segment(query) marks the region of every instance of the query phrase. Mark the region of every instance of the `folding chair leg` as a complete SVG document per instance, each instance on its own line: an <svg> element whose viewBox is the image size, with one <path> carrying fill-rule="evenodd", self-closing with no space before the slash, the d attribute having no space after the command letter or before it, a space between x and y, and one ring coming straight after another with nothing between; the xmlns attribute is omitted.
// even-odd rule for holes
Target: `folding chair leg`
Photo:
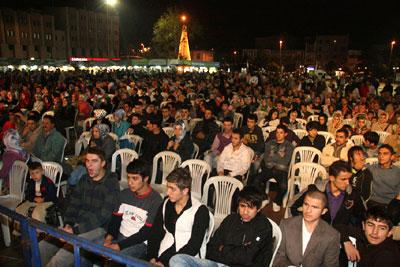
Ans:
<svg viewBox="0 0 400 267"><path fill-rule="evenodd" d="M9 219L8 217L4 215L0 215L1 225L2 230L3 234L4 242L6 247L9 247L11 243L11 238L9 224Z"/></svg>

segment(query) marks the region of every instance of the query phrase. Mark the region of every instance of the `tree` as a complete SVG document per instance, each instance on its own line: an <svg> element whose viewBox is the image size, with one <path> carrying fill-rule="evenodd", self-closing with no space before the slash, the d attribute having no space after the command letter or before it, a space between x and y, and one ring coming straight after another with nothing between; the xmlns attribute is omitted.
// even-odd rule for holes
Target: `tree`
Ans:
<svg viewBox="0 0 400 267"><path fill-rule="evenodd" d="M153 37L151 43L152 51L152 55L157 57L172 58L177 58L179 48L179 44L182 26L180 22L180 18L181 12L174 8L170 8L158 19L153 28ZM188 26L189 48L196 47L194 43L200 39L202 28L196 21L194 18L189 18Z"/></svg>

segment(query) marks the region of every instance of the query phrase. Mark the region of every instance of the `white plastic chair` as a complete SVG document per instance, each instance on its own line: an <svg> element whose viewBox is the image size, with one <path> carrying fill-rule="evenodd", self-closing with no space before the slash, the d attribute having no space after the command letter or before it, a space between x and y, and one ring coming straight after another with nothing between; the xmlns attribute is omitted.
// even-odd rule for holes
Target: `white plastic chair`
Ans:
<svg viewBox="0 0 400 267"><path fill-rule="evenodd" d="M258 122L265 118L267 114L267 112L260 110L257 111L253 113L256 114L258 120L257 120Z"/></svg>
<svg viewBox="0 0 400 267"><path fill-rule="evenodd" d="M93 122L97 119L93 117L91 117L86 119L85 119L83 123L83 132L84 132L91 128L93 124ZM87 130L87 125L89 125L88 129Z"/></svg>
<svg viewBox="0 0 400 267"><path fill-rule="evenodd" d="M303 129L296 129L292 131L297 135L300 140L305 136L307 135L307 131Z"/></svg>
<svg viewBox="0 0 400 267"><path fill-rule="evenodd" d="M64 143L61 155L60 163L62 163L64 160L65 149L67 145L67 141L68 142L66 138L64 138Z"/></svg>
<svg viewBox="0 0 400 267"><path fill-rule="evenodd" d="M174 128L172 127L163 127L162 129L169 138L171 138L174 134Z"/></svg>
<svg viewBox="0 0 400 267"><path fill-rule="evenodd" d="M76 139L78 138L77 133L76 127L77 125L77 119L79 112L77 108L75 112L73 126L66 127L64 128L66 133L67 142L70 143L71 139L70 138L70 130L73 130L74 134L74 138Z"/></svg>
<svg viewBox="0 0 400 267"><path fill-rule="evenodd" d="M143 140L143 138L138 135L130 134L125 134L119 138L119 141L124 140L128 140L129 142L134 144L135 148L135 151L139 154L137 155L141 155L141 148Z"/></svg>
<svg viewBox="0 0 400 267"><path fill-rule="evenodd" d="M243 122L243 115L240 113L236 113L235 111L234 116L234 127L236 128L240 128L242 126Z"/></svg>
<svg viewBox="0 0 400 267"><path fill-rule="evenodd" d="M139 157L136 151L135 151L131 149L124 148L126 149L119 149L114 152L112 156L111 168L111 172L116 172L117 158L119 156L120 156L121 168L121 172L120 187L123 188L127 188L127 175L126 168L129 163L135 159L138 159Z"/></svg>
<svg viewBox="0 0 400 267"><path fill-rule="evenodd" d="M223 132L223 122L219 121L220 120L215 120L215 122L218 126L220 131Z"/></svg>
<svg viewBox="0 0 400 267"><path fill-rule="evenodd" d="M280 121L279 119L276 119L269 122L270 127L271 126L277 127L279 125Z"/></svg>
<svg viewBox="0 0 400 267"><path fill-rule="evenodd" d="M194 146L192 157L192 159L196 159L198 158L199 150L199 146L195 143L193 143L193 148Z"/></svg>
<svg viewBox="0 0 400 267"><path fill-rule="evenodd" d="M273 244L273 252L272 257L270 262L269 267L272 267L273 265L274 259L280 246L282 239L282 233L280 227L274 221L269 218L267 218L271 224L272 226L272 235L274 239Z"/></svg>
<svg viewBox="0 0 400 267"><path fill-rule="evenodd" d="M214 187L215 202L214 211L214 230L216 230L224 219L231 213L231 208L233 195L236 190L242 190L243 186L242 182L234 178L225 176L215 176L209 178L204 185L203 192L202 200L203 204L207 205L209 188L212 184Z"/></svg>
<svg viewBox="0 0 400 267"><path fill-rule="evenodd" d="M319 115L311 115L307 117L307 120L308 122L313 121L318 121Z"/></svg>
<svg viewBox="0 0 400 267"><path fill-rule="evenodd" d="M57 191L56 196L59 197L60 188L62 173L63 175L63 170L62 166L58 163L54 162L42 162L42 166L44 171L44 175L52 180L55 185L57 189Z"/></svg>
<svg viewBox="0 0 400 267"><path fill-rule="evenodd" d="M196 126L199 122L203 121L203 119L201 118L192 118L190 121L189 126L190 124L190 133L191 135L193 131Z"/></svg>
<svg viewBox="0 0 400 267"><path fill-rule="evenodd" d="M374 165L379 163L378 158L374 157L369 157L371 158L366 158L365 161L366 164L369 165Z"/></svg>
<svg viewBox="0 0 400 267"><path fill-rule="evenodd" d="M376 131L376 132L379 136L379 143L382 144L384 143L386 139L390 134L388 132L382 131Z"/></svg>
<svg viewBox="0 0 400 267"><path fill-rule="evenodd" d="M335 142L335 137L332 133L325 131L318 131L318 134L324 136L325 140L325 145Z"/></svg>
<svg viewBox="0 0 400 267"><path fill-rule="evenodd" d="M82 150L82 148L84 149L88 146L88 142L84 139L78 139L75 143L74 149L75 151L75 156L79 156Z"/></svg>
<svg viewBox="0 0 400 267"><path fill-rule="evenodd" d="M349 126L354 127L354 120L352 119L344 119L343 121L343 125L351 125Z"/></svg>
<svg viewBox="0 0 400 267"><path fill-rule="evenodd" d="M42 121L44 117L48 115L54 117L55 114L54 111L48 111L44 112L42 116Z"/></svg>
<svg viewBox="0 0 400 267"><path fill-rule="evenodd" d="M313 147L305 146L299 146L301 147L296 147L293 151L290 164L292 167L295 163L302 162L314 162L316 158L317 159L317 163L320 163L322 152L319 150Z"/></svg>
<svg viewBox="0 0 400 267"><path fill-rule="evenodd" d="M271 132L275 131L276 130L276 126L266 126L268 127L263 127L262 129L264 140L265 141L267 140Z"/></svg>
<svg viewBox="0 0 400 267"><path fill-rule="evenodd" d="M302 119L300 118L296 118L296 121L300 123L303 129L305 129L306 128L307 120Z"/></svg>
<svg viewBox="0 0 400 267"><path fill-rule="evenodd" d="M9 174L10 188L10 192L8 195L0 196L0 205L5 207L11 210L15 210L18 205L24 198L25 184L26 178L28 171L28 167L26 163L18 160L14 162ZM11 239L9 225L9 218L4 215L0 215L1 225L5 246L9 247L11 243Z"/></svg>
<svg viewBox="0 0 400 267"><path fill-rule="evenodd" d="M291 174L288 181L288 198L291 199L293 198L295 190L296 185L300 191L304 190L308 185L313 184L318 177L320 177L323 179L327 179L328 177L326 170L322 165L316 163L308 162L300 162L293 165L291 170Z"/></svg>
<svg viewBox="0 0 400 267"><path fill-rule="evenodd" d="M363 135L352 135L350 138L350 140L352 140L354 144L354 145L359 146L363 145L364 137Z"/></svg>
<svg viewBox="0 0 400 267"><path fill-rule="evenodd" d="M202 188L202 184L203 176L206 175L206 181L209 177L211 172L211 168L207 162L203 160L194 159L190 159L183 162L180 167L184 168L184 167L188 166L192 179L192 183L191 192L192 196L200 200L201 200L202 192L201 193Z"/></svg>
<svg viewBox="0 0 400 267"><path fill-rule="evenodd" d="M153 165L151 182L153 189L163 195L166 191L166 177L176 168L181 165L181 158L177 153L169 151L163 151L159 153L154 157L153 161ZM160 167L162 171L162 180L161 184L156 184L156 179L158 167L158 162L161 158L161 163Z"/></svg>

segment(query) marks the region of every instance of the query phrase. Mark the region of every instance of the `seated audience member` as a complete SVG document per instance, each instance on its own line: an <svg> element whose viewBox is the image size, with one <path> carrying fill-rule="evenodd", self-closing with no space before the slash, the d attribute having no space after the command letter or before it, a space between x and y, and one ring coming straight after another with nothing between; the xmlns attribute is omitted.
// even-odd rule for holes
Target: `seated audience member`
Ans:
<svg viewBox="0 0 400 267"><path fill-rule="evenodd" d="M113 114L114 121L112 122L111 123L111 132L117 135L118 137L119 138L124 135L125 135L129 127L129 123L128 122L124 120L125 112L123 109L117 109Z"/></svg>
<svg viewBox="0 0 400 267"><path fill-rule="evenodd" d="M328 116L324 113L320 113L318 116L318 131L328 131L328 125L327 127L328 120Z"/></svg>
<svg viewBox="0 0 400 267"><path fill-rule="evenodd" d="M191 139L190 140L190 135L187 131L186 127L183 121L179 120L174 123L174 134L170 139L167 146L167 150L172 151L178 154L181 158L182 162L192 158L192 156L194 149L193 143Z"/></svg>
<svg viewBox="0 0 400 267"><path fill-rule="evenodd" d="M149 237L147 255L151 263L157 266L167 266L171 257L177 254L187 254L191 256L201 257L205 258L206 246L206 235L210 235L210 216L212 216L205 205L201 204L197 199L191 197L190 192L192 181L188 168L177 168L170 173L167 177L167 192L168 196L158 210Z"/></svg>
<svg viewBox="0 0 400 267"><path fill-rule="evenodd" d="M338 160L329 167L329 179L323 180L318 178L314 184L308 186L308 189L316 188L325 193L328 201L327 207L328 211L320 217L335 228L340 234L341 242L347 256L351 258L354 254L354 247L349 239L349 229L352 227L361 227L361 224L365 210L365 208L361 198L357 192L350 186L351 171L351 167L346 161ZM289 212L294 216L300 214L303 201L306 190L299 193L291 200L288 206Z"/></svg>
<svg viewBox="0 0 400 267"><path fill-rule="evenodd" d="M24 149L20 145L20 137L16 129L8 129L5 133L3 137L3 143L5 147L4 152L0 157L2 164L0 171L0 195L4 194L8 194L9 190L9 174L11 169L13 165L16 160L26 161L28 155Z"/></svg>
<svg viewBox="0 0 400 267"><path fill-rule="evenodd" d="M231 144L227 145L222 152L218 160L217 169L217 173L221 176L225 175L239 179L241 181L243 181L244 176L249 170L252 158L253 153L250 148L243 143L243 137L242 132L238 129L234 129L232 133L231 140Z"/></svg>
<svg viewBox="0 0 400 267"><path fill-rule="evenodd" d="M116 251L121 251L122 254L138 258L145 258L147 247L147 240L157 211L162 202L162 197L149 186L149 168L143 160L136 159L128 164L127 169L128 188L120 192L118 203L115 208L108 228L107 234L96 242L101 244Z"/></svg>
<svg viewBox="0 0 400 267"><path fill-rule="evenodd" d="M391 134L393 131L392 126L388 121L388 114L384 111L379 111L378 116L378 121L372 124L371 131L382 131L387 132Z"/></svg>
<svg viewBox="0 0 400 267"><path fill-rule="evenodd" d="M57 190L52 180L45 176L41 163L37 162L33 162L28 165L29 169L29 173L30 179L28 179L25 192L25 201L16 208L16 212L21 214L27 217L30 217L39 221L45 222L46 214L46 209L52 205L57 202L56 192Z"/></svg>
<svg viewBox="0 0 400 267"><path fill-rule="evenodd" d="M398 123L396 127L395 133L387 137L384 143L389 145L392 146L395 152L397 162L398 161L400 161L400 122Z"/></svg>
<svg viewBox="0 0 400 267"><path fill-rule="evenodd" d="M22 132L21 135L21 147L25 149L28 153L33 153L33 150L37 139L42 130L42 128L40 124L40 115L36 113L36 114L29 115L27 119L26 126Z"/></svg>
<svg viewBox="0 0 400 267"><path fill-rule="evenodd" d="M274 178L278 183L278 190L277 195L273 203L273 211L278 212L282 204L283 198L286 193L288 184L288 175L289 167L294 147L286 138L287 134L287 127L283 125L278 125L275 131L275 138L268 141L265 145L265 149L264 156L263 160L261 164L261 172L255 175L253 182L254 183L261 188L265 188L265 184L269 179Z"/></svg>
<svg viewBox="0 0 400 267"><path fill-rule="evenodd" d="M161 127L172 127L175 122L175 118L172 116L171 115L170 109L168 105L164 105L161 109L161 114L162 118Z"/></svg>
<svg viewBox="0 0 400 267"><path fill-rule="evenodd" d="M356 252L354 257L349 258L349 261L357 262L357 266L363 266L370 267L377 266L394 267L399 266L400 252L398 245L392 240L393 223L390 215L384 207L377 206L369 208L366 214L365 219L363 222L363 228L355 228L351 233L352 236L356 238L356 246L355 250Z"/></svg>
<svg viewBox="0 0 400 267"><path fill-rule="evenodd" d="M328 129L328 132L335 134L337 130L341 129L343 125L343 115L341 111L337 111L333 114L332 119L327 125Z"/></svg>
<svg viewBox="0 0 400 267"><path fill-rule="evenodd" d="M253 163L251 170L251 174L255 174L258 170L261 162L261 156L264 151L264 138L262 130L257 124L257 115L253 114L249 114L247 117L247 121L246 126L242 127L243 139L243 143L249 147L254 151L254 159L252 159Z"/></svg>
<svg viewBox="0 0 400 267"><path fill-rule="evenodd" d="M142 144L143 154L142 158L149 164L151 164L155 155L162 151L166 150L169 139L165 132L161 128L161 121L157 117L153 116L147 120L146 129L147 127L148 133L145 137Z"/></svg>
<svg viewBox="0 0 400 267"><path fill-rule="evenodd" d="M356 117L356 124L354 128L353 129L353 134L356 135L366 135L364 134L370 131L370 130L367 124L367 119L365 114L358 114Z"/></svg>
<svg viewBox="0 0 400 267"><path fill-rule="evenodd" d="M233 111L229 109L230 105L231 104L227 101L223 101L221 104L221 111L219 112L217 117L219 121L224 121L225 118L229 117L233 118L234 117L234 113Z"/></svg>
<svg viewBox="0 0 400 267"><path fill-rule="evenodd" d="M183 104L180 110L177 114L175 118L177 120L179 119L184 121L187 131L190 131L191 129L191 122L190 109L190 105L186 104Z"/></svg>
<svg viewBox="0 0 400 267"><path fill-rule="evenodd" d="M71 103L70 97L62 97L60 105L58 105L54 112L54 116L56 124L56 128L58 132L62 133L65 137L65 128L67 127L74 126L75 112L75 108Z"/></svg>
<svg viewBox="0 0 400 267"><path fill-rule="evenodd" d="M45 115L42 121L42 131L37 138L33 151L33 155L44 161L51 161L59 163L61 162L61 156L64 149L64 145L66 141L64 137L55 129L55 118L49 115Z"/></svg>
<svg viewBox="0 0 400 267"><path fill-rule="evenodd" d="M369 131L364 134L363 148L365 152L367 157L372 158L376 158L378 155L379 135L375 132Z"/></svg>
<svg viewBox="0 0 400 267"><path fill-rule="evenodd" d="M393 165L394 155L394 151L392 147L384 144L379 147L378 152L378 164L369 165L368 169L371 171L373 179L372 184L372 190L370 199L368 202L368 206L370 207L374 205L386 205L399 194L400 190L400 168Z"/></svg>
<svg viewBox="0 0 400 267"><path fill-rule="evenodd" d="M308 134L303 137L300 142L299 146L306 146L313 147L321 151L324 148L325 144L325 140L324 136L318 134L318 122L314 121L311 121L307 123L306 128Z"/></svg>
<svg viewBox="0 0 400 267"><path fill-rule="evenodd" d="M317 189L306 191L302 206L302 215L282 220L280 226L282 233L282 240L273 264L274 267L300 266L339 266L340 234L325 221L321 217L328 212L327 205L327 199L325 194Z"/></svg>
<svg viewBox="0 0 400 267"><path fill-rule="evenodd" d="M289 121L288 128L291 130L299 129L303 129L302 125L296 120L298 116L298 111L294 109L293 109L288 112Z"/></svg>
<svg viewBox="0 0 400 267"><path fill-rule="evenodd" d="M329 167L332 163L340 159L341 160L347 161L348 159L347 157L348 151L352 145L348 142L348 138L349 134L347 130L343 128L336 130L335 139L335 143L329 144L324 147L322 151L321 161L321 165L325 167Z"/></svg>
<svg viewBox="0 0 400 267"><path fill-rule="evenodd" d="M213 115L212 110L209 106L205 108L204 116L203 120L201 122L197 123L193 130L192 134L192 138L193 142L197 144L199 147L199 157L203 157L203 153L210 148L214 139L216 135L219 131L219 128L214 119Z"/></svg>
<svg viewBox="0 0 400 267"><path fill-rule="evenodd" d="M128 134L132 134L137 135L143 138L145 137L147 131L146 130L141 120L142 117L138 114L134 113L130 116L131 125L128 129L127 132Z"/></svg>
<svg viewBox="0 0 400 267"><path fill-rule="evenodd" d="M80 180L72 193L64 214L64 226L62 230L71 234L74 234L91 241L103 236L106 232L105 229L109 222L110 216L117 203L117 198L119 194L119 183L116 174L109 172L106 168L106 162L104 152L96 148L88 148L86 158L86 165L87 173ZM39 243L39 247L42 266L74 266L74 256L73 251L70 245L58 239L50 236ZM80 259L85 261L85 256Z"/></svg>
<svg viewBox="0 0 400 267"><path fill-rule="evenodd" d="M352 175L350 179L350 183L355 191L360 195L365 204L369 199L371 194L372 180L373 179L371 171L367 168L365 160L364 150L359 146L354 146L349 149L348 154L348 159L350 164L352 168Z"/></svg>
<svg viewBox="0 0 400 267"><path fill-rule="evenodd" d="M230 117L228 117L223 120L223 131L219 133L217 133L211 146L211 148L208 152L204 154L204 160L209 164L212 169L216 168L218 160L219 157L223 150L227 145L231 143L231 138L233 126L233 119Z"/></svg>
<svg viewBox="0 0 400 267"><path fill-rule="evenodd" d="M94 147L99 149L103 151L105 155L106 161L109 165L111 162L112 156L116 149L116 145L114 140L113 139L109 134L110 131L108 125L104 124L96 124L92 129L92 136L89 142L89 147Z"/></svg>
<svg viewBox="0 0 400 267"><path fill-rule="evenodd" d="M212 266L242 266L255 267L268 266L271 259L273 251L272 246L273 243L271 223L260 213L262 201L265 196L254 187L247 186L238 193L238 213L233 213L224 219L219 227L207 245L206 260L183 254L178 254L172 257L169 262L169 266L180 267L184 267L189 266L193 267Z"/></svg>
<svg viewBox="0 0 400 267"><path fill-rule="evenodd" d="M280 119L280 124L286 126L287 130L286 140L293 144L293 146L297 146L300 144L300 140L299 138L293 131L288 128L287 128L289 124L289 119L288 117L284 117ZM266 143L267 142L276 138L276 133L275 135L276 129L269 134L267 141L266 139Z"/></svg>

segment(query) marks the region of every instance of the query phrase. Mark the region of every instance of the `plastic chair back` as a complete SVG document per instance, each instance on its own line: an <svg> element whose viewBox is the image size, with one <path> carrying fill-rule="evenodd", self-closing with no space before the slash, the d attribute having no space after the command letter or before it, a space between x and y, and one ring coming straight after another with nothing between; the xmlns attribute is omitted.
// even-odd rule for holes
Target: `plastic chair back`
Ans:
<svg viewBox="0 0 400 267"><path fill-rule="evenodd" d="M183 162L180 167L184 168L184 167L188 166L192 179L192 183L191 192L192 196L200 200L201 200L202 191L202 183L203 177L206 173L206 181L209 177L211 172L211 168L207 162L202 160L195 159L191 159Z"/></svg>

